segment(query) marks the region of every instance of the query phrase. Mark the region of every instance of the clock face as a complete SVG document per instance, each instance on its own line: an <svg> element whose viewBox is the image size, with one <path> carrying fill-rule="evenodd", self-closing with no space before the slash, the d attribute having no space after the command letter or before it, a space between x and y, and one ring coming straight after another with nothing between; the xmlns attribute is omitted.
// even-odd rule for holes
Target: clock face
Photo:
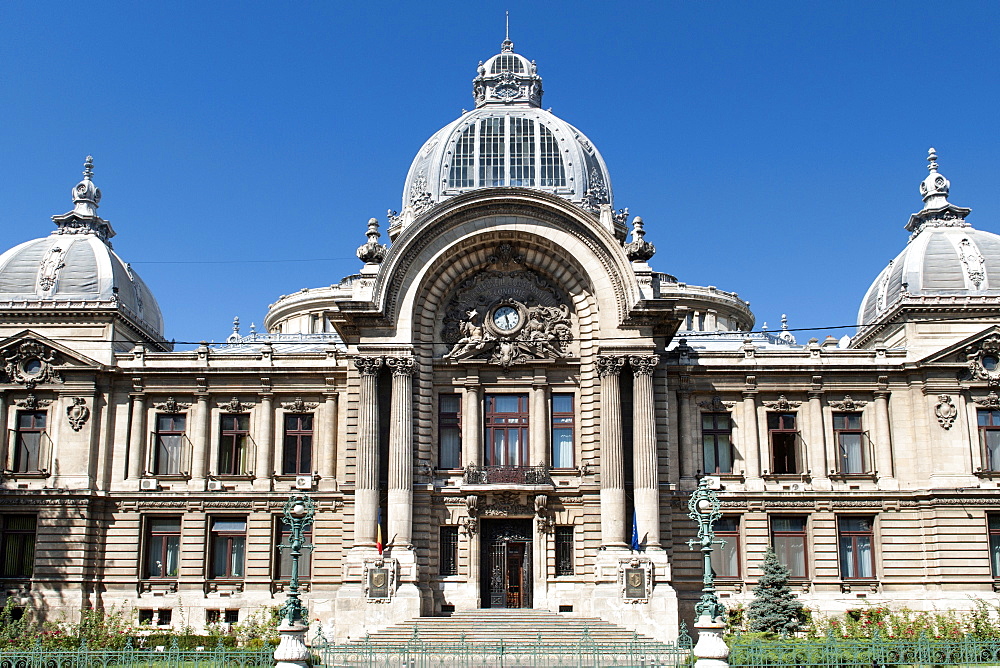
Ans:
<svg viewBox="0 0 1000 668"><path fill-rule="evenodd" d="M510 306L501 306L494 311L493 318L494 324L500 329L506 331L512 330L519 324L520 318L520 314L518 310Z"/></svg>

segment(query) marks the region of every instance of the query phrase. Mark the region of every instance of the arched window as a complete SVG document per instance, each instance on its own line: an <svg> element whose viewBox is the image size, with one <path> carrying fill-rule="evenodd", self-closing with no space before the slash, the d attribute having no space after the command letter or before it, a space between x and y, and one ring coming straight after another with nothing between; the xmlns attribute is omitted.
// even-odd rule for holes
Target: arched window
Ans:
<svg viewBox="0 0 1000 668"><path fill-rule="evenodd" d="M496 74L502 72L524 73L524 68L521 59L513 55L499 55L494 61L491 67L491 74Z"/></svg>
<svg viewBox="0 0 1000 668"><path fill-rule="evenodd" d="M559 150L559 145L552 133L544 126L539 125L539 149L540 187L564 187L566 183L565 171Z"/></svg>
<svg viewBox="0 0 1000 668"><path fill-rule="evenodd" d="M559 142L551 131L535 119L514 115L503 115L481 119L465 128L455 141L447 182L449 188L463 189L467 188L508 186L553 188L566 187L567 179Z"/></svg>
<svg viewBox="0 0 1000 668"><path fill-rule="evenodd" d="M475 126L470 124L462 133L456 145L449 176L449 187L465 188L475 186Z"/></svg>

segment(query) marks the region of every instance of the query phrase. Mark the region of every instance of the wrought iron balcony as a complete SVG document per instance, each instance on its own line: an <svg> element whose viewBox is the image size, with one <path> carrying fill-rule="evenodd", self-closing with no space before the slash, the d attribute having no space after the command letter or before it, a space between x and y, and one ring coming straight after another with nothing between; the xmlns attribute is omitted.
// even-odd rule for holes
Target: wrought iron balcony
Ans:
<svg viewBox="0 0 1000 668"><path fill-rule="evenodd" d="M547 466L480 466L470 465L465 468L464 477L464 484L469 485L553 485Z"/></svg>

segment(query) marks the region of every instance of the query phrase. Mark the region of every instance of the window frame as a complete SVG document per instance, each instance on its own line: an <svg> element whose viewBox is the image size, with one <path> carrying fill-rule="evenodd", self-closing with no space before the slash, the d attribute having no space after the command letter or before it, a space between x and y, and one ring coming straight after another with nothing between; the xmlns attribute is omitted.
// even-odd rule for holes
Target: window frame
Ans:
<svg viewBox="0 0 1000 668"><path fill-rule="evenodd" d="M187 417L186 413L175 413L157 412L154 416L154 423L156 427L154 443L153 464L151 474L157 476L186 475L183 470L186 435ZM178 438L178 451L176 455L177 471L161 470L161 449L168 452L168 449L160 439L165 436ZM169 419L174 422L173 429L165 430L161 429L161 419ZM181 420L181 428L177 429L176 420Z"/></svg>
<svg viewBox="0 0 1000 668"><path fill-rule="evenodd" d="M732 520L735 524L735 528L731 530L718 528L718 521L714 530L716 538L726 541L726 545L722 547L716 547L712 552L712 567L715 580L723 581L737 581L742 579L741 547L741 534L742 518L738 515L724 515L720 520ZM723 574L718 572L716 568L716 554L720 555L720 561L723 549L732 549L735 556L735 574Z"/></svg>
<svg viewBox="0 0 1000 668"><path fill-rule="evenodd" d="M211 580L243 580L246 576L246 556L248 525L248 515L215 515L208 518L208 559L206 560L207 578ZM221 574L217 573L215 567L218 554L218 539L224 539L226 547L225 572ZM234 547L237 538L242 538L241 573L233 575L233 555L236 551ZM222 521L243 521L243 531L229 530L218 530L214 528L215 523Z"/></svg>
<svg viewBox="0 0 1000 668"><path fill-rule="evenodd" d="M799 445L800 432L798 426L798 414L793 411L772 411L767 413L768 440L770 448L771 475L802 475L802 458ZM788 447L794 465L791 470L778 470L778 451L776 437L782 440L786 438L790 439L790 444L782 447ZM785 421L791 417L793 427L787 427ZM772 418L776 418L778 427L772 427ZM782 458L787 461L790 457L786 456ZM783 469L790 468L784 465Z"/></svg>
<svg viewBox="0 0 1000 668"><path fill-rule="evenodd" d="M437 468L441 470L456 470L462 468L462 416L463 398L461 394L456 392L439 392L437 404L438 409L437 440L438 447ZM457 442L456 466L447 466L443 460L445 436L446 433L453 433ZM457 402L458 411L444 411L444 398L453 399Z"/></svg>
<svg viewBox="0 0 1000 668"><path fill-rule="evenodd" d="M554 527L553 535L554 545L554 572L555 576L575 576L575 540L576 534L574 525L558 525Z"/></svg>
<svg viewBox="0 0 1000 668"><path fill-rule="evenodd" d="M27 580L33 577L35 564L38 529L38 514L24 513L0 515L0 578L12 580ZM32 525L30 529L10 527L16 520L30 520ZM7 556L11 556L16 560L15 564L8 563ZM9 544L13 539L15 543L12 548Z"/></svg>
<svg viewBox="0 0 1000 668"><path fill-rule="evenodd" d="M875 515L837 515L837 524L838 566L841 579L855 581L872 581L877 579L875 568L876 562L874 551L875 547ZM845 538L850 539L851 549L851 567L855 573L860 572L861 560L861 546L858 540L868 538L868 569L871 575L846 575L844 542ZM851 530L843 528L843 522L852 520L867 520L869 528L865 530Z"/></svg>
<svg viewBox="0 0 1000 668"><path fill-rule="evenodd" d="M991 574L994 580L1000 580L1000 513L995 513L991 512L986 514L986 518L989 556L991 569Z"/></svg>
<svg viewBox="0 0 1000 668"><path fill-rule="evenodd" d="M14 436L12 446L13 450L10 460L12 474L35 474L46 473L45 462L48 419L48 410L39 410L26 409L15 411L15 421ZM34 455L35 467L31 469L31 455L26 446L23 439L25 434L37 434L38 438ZM23 416L33 416L32 426L23 428L21 422ZM26 450L26 457L28 461L21 465L22 449ZM41 416L42 427L34 426L35 420Z"/></svg>
<svg viewBox="0 0 1000 668"><path fill-rule="evenodd" d="M438 575L443 577L459 576L459 529L458 525L440 525L439 531Z"/></svg>
<svg viewBox="0 0 1000 668"><path fill-rule="evenodd" d="M280 515L275 516L274 538L275 552L274 557L273 578L274 582L289 582L291 577L290 539L292 530L285 524ZM314 520L303 527L303 546L299 564L299 579L305 581L310 581L312 576L312 561L314 524ZM284 574L285 557L287 553L288 573Z"/></svg>
<svg viewBox="0 0 1000 668"><path fill-rule="evenodd" d="M769 519L769 527L770 543L780 561L790 569L789 580L807 580L809 576L809 527L808 516L802 515L771 515ZM800 538L802 553L802 573L795 573L791 565L781 559L781 555L786 550L777 550L776 538ZM775 530L775 520L802 520L802 530Z"/></svg>
<svg viewBox="0 0 1000 668"><path fill-rule="evenodd" d="M143 517L142 580L175 580L179 577L180 557L180 549L183 533L183 518L179 515L148 515ZM172 575L166 573L154 576L151 572L151 554L150 550L154 539L158 537L163 538L159 552L164 565L169 564L169 543L164 539L175 535L177 539L176 553L173 560L176 565L176 572ZM177 531L154 530L153 523L158 520L177 520Z"/></svg>
<svg viewBox="0 0 1000 668"><path fill-rule="evenodd" d="M530 465L530 402L528 393L489 393L484 396L484 421L483 461L486 466L497 467L525 467ZM502 412L494 410L497 397L507 398L512 397L517 398L519 409L515 412ZM517 461L511 461L509 456L511 452L509 436L513 432L518 432ZM496 461L498 452L494 452L496 443L496 436L499 432L504 434L503 450L499 452L500 461Z"/></svg>
<svg viewBox="0 0 1000 668"><path fill-rule="evenodd" d="M835 448L837 448L836 459L837 466L836 471L838 475L850 476L871 474L873 469L871 454L866 446L867 433L864 429L863 411L857 410L855 411L833 411L832 418ZM859 471L849 471L845 451L843 437L856 435L858 439L858 453L861 464ZM856 417L858 422L858 427L839 426L838 421L847 420L846 425L850 424L849 419Z"/></svg>
<svg viewBox="0 0 1000 668"><path fill-rule="evenodd" d="M550 418L550 439L551 447L550 460L552 468L561 469L575 469L576 453L576 401L575 394L571 392L553 392L550 399L551 403ZM569 462L562 461L561 457L557 465L557 441L556 437L557 431L568 430L570 439L569 456ZM570 402L570 411L555 411L557 398L568 398Z"/></svg>
<svg viewBox="0 0 1000 668"><path fill-rule="evenodd" d="M701 411L702 452L702 467L705 475L733 475L734 469L735 450L732 437L733 419L730 411ZM728 438L728 458L729 462L728 471L721 471L719 452L719 437L724 435ZM707 443L706 438L710 438L716 466L714 471L708 471ZM720 416L724 416L728 424L727 428L719 428L718 421ZM710 416L712 420L712 428L705 429L705 419Z"/></svg>
<svg viewBox="0 0 1000 668"><path fill-rule="evenodd" d="M218 469L218 476L239 476L246 475L249 462L245 461L249 452L250 432L250 413L222 413L219 418ZM229 456L228 466L223 471L223 466L227 459L223 454L228 450ZM234 419L234 425L231 429L226 427L228 419Z"/></svg>
<svg viewBox="0 0 1000 668"><path fill-rule="evenodd" d="M987 434L991 432L1000 432L1000 410L989 408L977 408L977 431L980 443L981 457L981 471L988 472L1000 472L1000 461L994 462L990 454L990 450L987 443ZM997 459L1000 460L1000 446L998 446ZM987 418L988 424L984 424L984 417Z"/></svg>
<svg viewBox="0 0 1000 668"><path fill-rule="evenodd" d="M315 415L311 412L285 412L282 417L282 475L308 475L313 474L315 434ZM289 459L290 450L294 455L294 465L289 467ZM293 420L297 422L297 429L289 429L289 423ZM303 465L303 452L307 453L307 463ZM308 428L303 427L303 420L308 420ZM307 438L308 442L304 444Z"/></svg>

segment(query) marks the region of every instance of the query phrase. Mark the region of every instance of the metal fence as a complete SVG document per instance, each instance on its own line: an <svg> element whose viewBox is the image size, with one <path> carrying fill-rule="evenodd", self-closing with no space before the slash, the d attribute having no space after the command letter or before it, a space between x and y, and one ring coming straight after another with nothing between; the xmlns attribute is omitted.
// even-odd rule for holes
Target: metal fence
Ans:
<svg viewBox="0 0 1000 668"><path fill-rule="evenodd" d="M75 649L56 649L44 648L39 642L30 648L0 650L0 668L215 668L245 668L274 666L274 646L267 644L255 649L226 647L221 644L211 647L180 649L175 641L168 645L151 647L134 647L130 639L122 649L89 648L85 642Z"/></svg>
<svg viewBox="0 0 1000 668"><path fill-rule="evenodd" d="M949 639L924 636L909 639L887 638L875 634L870 639L846 639L829 636L814 639L792 638L772 640L755 637L748 638L737 636L729 638L731 668L760 668L776 666L799 666L805 668L934 668L941 666L1000 666L1000 639L966 637Z"/></svg>

